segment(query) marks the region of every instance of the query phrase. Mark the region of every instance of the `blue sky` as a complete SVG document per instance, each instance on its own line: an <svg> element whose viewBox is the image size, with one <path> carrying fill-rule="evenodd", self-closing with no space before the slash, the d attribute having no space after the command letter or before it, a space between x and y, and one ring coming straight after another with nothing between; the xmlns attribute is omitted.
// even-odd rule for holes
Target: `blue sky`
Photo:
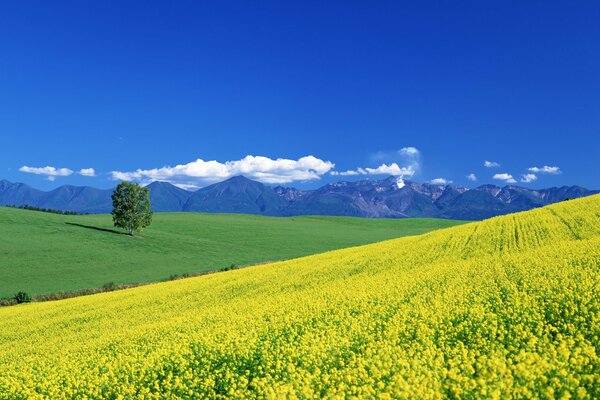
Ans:
<svg viewBox="0 0 600 400"><path fill-rule="evenodd" d="M441 179L468 186L514 180L527 187L543 187L574 184L600 189L600 3L595 1L387 2L312 1L294 2L129 2L125 1L79 2L17 1L0 4L0 177L47 189L66 183L110 188L120 178L146 181L158 178L193 188L242 172L261 181L309 188L339 179L384 178L388 172L418 181Z"/></svg>

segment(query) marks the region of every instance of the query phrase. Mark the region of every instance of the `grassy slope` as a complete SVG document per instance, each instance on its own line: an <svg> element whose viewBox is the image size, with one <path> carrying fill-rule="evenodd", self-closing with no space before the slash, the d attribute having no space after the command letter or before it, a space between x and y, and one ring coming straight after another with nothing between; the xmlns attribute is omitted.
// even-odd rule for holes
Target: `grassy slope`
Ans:
<svg viewBox="0 0 600 400"><path fill-rule="evenodd" d="M67 216L0 207L0 272L1 280L0 297L11 295L20 290L35 294L99 287L108 282L129 283L167 279L169 275L214 270L233 264L245 265L268 261L287 259L344 247L369 243L391 238L422 233L438 228L454 225L455 221L428 219L379 220L352 218L318 217L274 218L260 216L188 213L157 213L153 225L137 237L132 238L111 232L112 224L110 215Z"/></svg>
<svg viewBox="0 0 600 400"><path fill-rule="evenodd" d="M142 398L235 397L300 398L351 395L364 398L472 398L597 398L600 393L600 298L596 295L600 280L600 195L527 212L361 247L345 249L269 265L68 300L8 307L0 310L0 398L88 396L92 398Z"/></svg>

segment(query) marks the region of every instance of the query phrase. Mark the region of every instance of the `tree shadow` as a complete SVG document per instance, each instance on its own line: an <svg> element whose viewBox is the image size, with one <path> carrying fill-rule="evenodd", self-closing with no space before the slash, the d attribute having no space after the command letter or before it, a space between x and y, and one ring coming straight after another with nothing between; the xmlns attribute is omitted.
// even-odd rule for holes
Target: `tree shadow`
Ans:
<svg viewBox="0 0 600 400"><path fill-rule="evenodd" d="M104 228L93 226L76 223L69 222L65 222L65 224L84 228L99 231L122 235L127 235L127 233L120 231L114 229Z"/></svg>

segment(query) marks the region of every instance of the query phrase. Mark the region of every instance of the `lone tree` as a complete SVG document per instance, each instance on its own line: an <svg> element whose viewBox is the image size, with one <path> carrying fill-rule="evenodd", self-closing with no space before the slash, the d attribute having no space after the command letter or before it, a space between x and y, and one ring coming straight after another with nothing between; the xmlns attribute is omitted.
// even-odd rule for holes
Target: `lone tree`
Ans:
<svg viewBox="0 0 600 400"><path fill-rule="evenodd" d="M122 182L116 188L112 195L113 207L112 215L115 227L125 229L131 237L135 231L139 231L150 225L152 218L151 206L149 196L149 189L142 187L138 184L127 182Z"/></svg>

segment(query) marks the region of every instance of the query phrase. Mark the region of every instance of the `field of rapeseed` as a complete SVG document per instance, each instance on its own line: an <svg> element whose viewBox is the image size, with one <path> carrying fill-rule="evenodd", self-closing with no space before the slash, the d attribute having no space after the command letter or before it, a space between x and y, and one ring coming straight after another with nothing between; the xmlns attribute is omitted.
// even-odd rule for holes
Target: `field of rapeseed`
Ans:
<svg viewBox="0 0 600 400"><path fill-rule="evenodd" d="M284 398L573 398L600 398L600 195L421 235L320 254L280 263L57 302L24 305L0 309L0 399L71 398L91 399Z"/></svg>

